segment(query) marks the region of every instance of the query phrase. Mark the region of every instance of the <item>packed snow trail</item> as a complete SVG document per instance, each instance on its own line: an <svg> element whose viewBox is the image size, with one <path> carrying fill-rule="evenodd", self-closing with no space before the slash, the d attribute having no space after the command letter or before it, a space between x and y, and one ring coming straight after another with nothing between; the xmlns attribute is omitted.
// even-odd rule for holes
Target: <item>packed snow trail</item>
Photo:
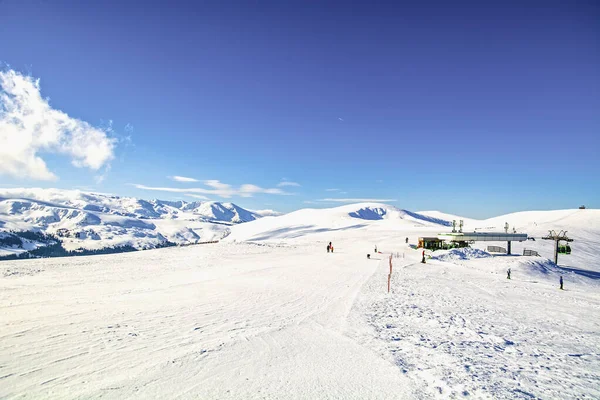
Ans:
<svg viewBox="0 0 600 400"><path fill-rule="evenodd" d="M1 264L0 303L2 322L0 329L0 398L7 398L222 398L298 398L409 398L413 392L410 383L393 363L345 335L347 317L357 294L378 265L349 243L335 242L335 254L326 254L324 243L289 246L242 244L220 244L156 250L116 255L7 262Z"/></svg>

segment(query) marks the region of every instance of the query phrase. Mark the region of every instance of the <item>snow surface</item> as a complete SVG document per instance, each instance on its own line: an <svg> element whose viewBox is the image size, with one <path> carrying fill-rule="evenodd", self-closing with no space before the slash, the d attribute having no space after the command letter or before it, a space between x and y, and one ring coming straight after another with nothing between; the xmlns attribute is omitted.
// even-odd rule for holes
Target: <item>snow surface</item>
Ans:
<svg viewBox="0 0 600 400"><path fill-rule="evenodd" d="M103 194L89 193L74 190L40 189L0 189L0 231L25 231L30 230L53 234L66 230L68 234L59 238L67 250L92 249L129 245L139 249L152 248L169 241L179 244L186 244L218 240L228 235L230 225L254 220L261 217L260 214L246 210L232 203L206 202L173 202L157 200L147 200ZM23 252L27 249L0 247L0 255Z"/></svg>
<svg viewBox="0 0 600 400"><path fill-rule="evenodd" d="M268 217L228 227L232 233L219 243L98 256L10 261L0 262L0 340L0 398L170 398L269 399L344 398L358 399L487 398L600 398L600 268L596 251L600 243L600 215L597 210L574 210L512 214L497 219L473 222L473 229L510 224L542 236L547 229L567 229L575 239L572 256L559 256L560 268L551 262L552 244L540 239L512 245L516 254L526 248L539 251L542 257L488 256L484 246L428 253L427 264L421 264L421 250L412 250L417 238L450 230L439 215L427 215L378 204L358 204L326 210L303 210L277 217ZM389 255L394 255L391 292L387 293ZM565 291L557 289L560 275L565 279ZM334 253L325 253L327 242L333 241ZM511 268L511 281L506 278L506 269Z"/></svg>

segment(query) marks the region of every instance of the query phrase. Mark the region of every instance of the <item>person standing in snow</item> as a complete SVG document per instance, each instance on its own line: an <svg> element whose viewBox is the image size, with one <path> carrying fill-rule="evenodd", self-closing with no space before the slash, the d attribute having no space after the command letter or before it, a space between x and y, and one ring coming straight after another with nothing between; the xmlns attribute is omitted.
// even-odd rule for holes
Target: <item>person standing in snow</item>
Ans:
<svg viewBox="0 0 600 400"><path fill-rule="evenodd" d="M507 279L511 279L511 270L510 267L507 271Z"/></svg>
<svg viewBox="0 0 600 400"><path fill-rule="evenodd" d="M564 290L563 287L563 278L564 277L560 276L560 289L563 290Z"/></svg>
<svg viewBox="0 0 600 400"><path fill-rule="evenodd" d="M426 263L425 258L425 250L423 250L422 255L422 263Z"/></svg>
<svg viewBox="0 0 600 400"><path fill-rule="evenodd" d="M406 243L407 245L409 240L407 236L406 238Z"/></svg>
<svg viewBox="0 0 600 400"><path fill-rule="evenodd" d="M327 247L327 253L331 252L330 251L330 244L328 244Z"/></svg>
<svg viewBox="0 0 600 400"><path fill-rule="evenodd" d="M377 247L375 244L375 247L374 252L377 253Z"/></svg>

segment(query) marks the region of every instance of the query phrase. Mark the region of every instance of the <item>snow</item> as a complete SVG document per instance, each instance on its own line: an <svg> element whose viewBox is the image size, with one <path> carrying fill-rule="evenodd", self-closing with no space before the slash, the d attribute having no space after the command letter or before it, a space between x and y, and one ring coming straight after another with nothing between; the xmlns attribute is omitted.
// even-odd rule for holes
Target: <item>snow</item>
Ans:
<svg viewBox="0 0 600 400"><path fill-rule="evenodd" d="M264 209L262 210L252 210L253 213L259 215L263 217L270 216L279 216L284 214L282 213L274 210L268 209Z"/></svg>
<svg viewBox="0 0 600 400"><path fill-rule="evenodd" d="M0 189L0 231L24 231L31 230L55 234L60 230L67 230L67 234L59 236L64 248L68 250L83 249L96 250L108 247L129 245L138 249L153 248L168 241L179 244L188 244L221 239L229 234L230 225L254 220L262 215L244 209L232 203L206 202L173 202L157 200L147 200L71 190L47 189L35 189ZM11 253L12 249L0 246L0 255Z"/></svg>
<svg viewBox="0 0 600 400"><path fill-rule="evenodd" d="M392 277L392 294L382 293L382 284L387 268L382 265L363 289L354 310L358 320L367 321L372 331L357 333L357 340L370 343L371 348L396 365L422 392L421 396L427 398L448 398L470 396L478 398L597 398L600 394L600 325L597 316L600 306L598 276L583 283L569 281L566 292L558 290L558 274L549 274L536 268L542 266L539 262L524 262L522 257L497 257L469 260L460 265L431 260L424 264L401 260ZM512 269L511 280L505 279L508 266Z"/></svg>
<svg viewBox="0 0 600 400"><path fill-rule="evenodd" d="M295 399L318 398L370 399L435 398L600 398L600 268L596 251L600 242L600 215L597 210L574 210L512 214L495 220L471 221L466 228L503 227L505 221L537 236L551 229L567 229L575 239L572 256L560 255L561 267L551 262L552 242L541 240L513 243L514 256L485 253L487 242L472 248L430 252L426 264L421 263L421 250L411 249L419 237L450 231L441 214L415 213L374 202L322 210L309 209L239 224L222 225L229 235L218 243L98 256L10 261L0 262L0 339L0 398L144 398ZM144 220L169 235L192 235L196 228L186 226L185 220L163 218ZM520 257L523 248L539 251L542 257ZM387 290L390 254L394 255L390 294ZM560 275L565 279L565 291L557 288ZM335 253L326 253L327 242L332 241Z"/></svg>
<svg viewBox="0 0 600 400"><path fill-rule="evenodd" d="M474 248L456 248L458 249L444 250L436 251L434 256L432 258L436 260L447 261L467 260L471 259L491 257L490 253Z"/></svg>

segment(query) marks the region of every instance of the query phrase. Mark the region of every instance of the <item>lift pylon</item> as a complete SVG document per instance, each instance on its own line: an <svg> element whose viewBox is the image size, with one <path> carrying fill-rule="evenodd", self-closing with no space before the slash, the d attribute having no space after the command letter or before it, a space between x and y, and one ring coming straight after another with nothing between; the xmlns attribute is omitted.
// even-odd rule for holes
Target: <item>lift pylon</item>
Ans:
<svg viewBox="0 0 600 400"><path fill-rule="evenodd" d="M567 237L567 231L562 231L562 230L557 234L554 230L550 230L548 235L543 237L542 238L542 239L555 241L554 252L554 261L558 266L558 258L560 241L573 242L574 240Z"/></svg>

